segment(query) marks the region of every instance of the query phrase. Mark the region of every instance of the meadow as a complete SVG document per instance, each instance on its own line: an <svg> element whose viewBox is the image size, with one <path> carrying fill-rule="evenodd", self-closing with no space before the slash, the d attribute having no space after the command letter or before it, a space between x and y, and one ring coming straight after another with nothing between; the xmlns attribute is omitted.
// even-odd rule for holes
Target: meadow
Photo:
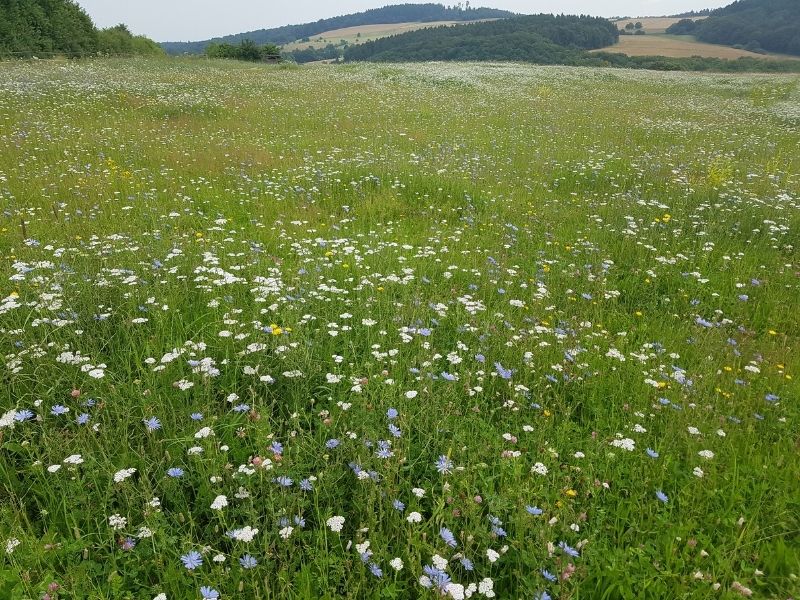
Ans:
<svg viewBox="0 0 800 600"><path fill-rule="evenodd" d="M788 598L800 595L800 437L797 377L800 369L800 89L798 76L718 75L494 64L338 65L301 68L190 60L112 60L0 62L0 369L0 599L437 598L567 599Z"/></svg>

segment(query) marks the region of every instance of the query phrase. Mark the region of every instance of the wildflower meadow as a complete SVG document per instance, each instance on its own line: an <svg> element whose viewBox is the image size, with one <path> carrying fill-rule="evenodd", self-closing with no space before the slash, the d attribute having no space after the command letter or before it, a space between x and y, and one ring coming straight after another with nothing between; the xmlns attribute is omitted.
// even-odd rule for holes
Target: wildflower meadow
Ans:
<svg viewBox="0 0 800 600"><path fill-rule="evenodd" d="M100 59L0 63L0 599L190 599L676 599L791 598L800 595L800 411L797 380L800 366L800 78L794 76L717 75L492 64L351 65L294 67L183 59Z"/></svg>

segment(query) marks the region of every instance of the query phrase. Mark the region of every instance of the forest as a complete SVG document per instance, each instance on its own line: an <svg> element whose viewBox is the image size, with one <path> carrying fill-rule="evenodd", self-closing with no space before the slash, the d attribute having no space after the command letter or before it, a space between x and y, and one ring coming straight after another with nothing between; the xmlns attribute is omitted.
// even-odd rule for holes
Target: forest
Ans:
<svg viewBox="0 0 800 600"><path fill-rule="evenodd" d="M727 6L713 11L707 19L699 20L684 19L667 29L667 34L689 34L704 42L740 47L755 52L771 52L796 55L800 55L800 0L739 0Z"/></svg>
<svg viewBox="0 0 800 600"><path fill-rule="evenodd" d="M0 57L9 58L47 57L58 55L77 57L100 54L119 55L156 55L164 53L155 42L143 36L134 36L124 24L106 29L97 29L90 18L76 3L69 0L0 0Z"/></svg>
<svg viewBox="0 0 800 600"><path fill-rule="evenodd" d="M607 19L582 16L558 16L543 14L454 26L444 26L417 30L394 36L374 40L346 49L344 57L348 61L370 60L375 61L476 60L514 60L547 64L568 64L579 56L579 50L597 49L614 44L620 36L617 27Z"/></svg>
<svg viewBox="0 0 800 600"><path fill-rule="evenodd" d="M248 39L257 44L285 44L337 29L375 24L390 24L410 22L460 21L512 17L513 13L503 10L489 8L449 7L439 4L430 3L426 4L405 4L389 6L321 20L311 23L284 26L270 29L264 29L196 42L165 42L160 45L169 54L201 54L210 43L223 43L234 44Z"/></svg>

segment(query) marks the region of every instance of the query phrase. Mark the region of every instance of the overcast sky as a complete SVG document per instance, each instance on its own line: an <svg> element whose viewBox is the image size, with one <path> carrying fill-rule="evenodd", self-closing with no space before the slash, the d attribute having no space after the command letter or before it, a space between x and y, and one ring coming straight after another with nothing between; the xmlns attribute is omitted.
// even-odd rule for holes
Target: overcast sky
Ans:
<svg viewBox="0 0 800 600"><path fill-rule="evenodd" d="M224 35L290 24L302 23L387 5L411 2L416 0L143 0L77 0L99 27L107 27L125 22L135 34L144 34L158 41L194 41ZM589 14L601 16L656 16L727 5L732 0L485 0L472 0L473 6L488 6L523 13L545 13ZM456 4L458 0L442 0L443 4Z"/></svg>

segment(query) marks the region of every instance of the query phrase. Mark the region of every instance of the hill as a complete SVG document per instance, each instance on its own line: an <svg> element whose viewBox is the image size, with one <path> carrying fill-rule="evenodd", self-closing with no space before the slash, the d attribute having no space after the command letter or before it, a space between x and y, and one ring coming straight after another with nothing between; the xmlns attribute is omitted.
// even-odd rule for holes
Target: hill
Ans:
<svg viewBox="0 0 800 600"><path fill-rule="evenodd" d="M727 6L713 11L707 19L699 20L685 19L668 28L667 33L676 33L692 34L700 41L739 47L756 52L766 51L796 55L800 55L800 0L738 0Z"/></svg>
<svg viewBox="0 0 800 600"><path fill-rule="evenodd" d="M617 27L608 20L594 17L560 16L542 14L516 17L502 20L419 30L366 42L357 46L352 46L345 51L345 59L349 61L367 60L374 61L477 60L512 60L556 64L574 60L579 50L599 48L614 43L619 35Z"/></svg>
<svg viewBox="0 0 800 600"><path fill-rule="evenodd" d="M0 0L0 58L16 57L23 58L34 56L45 57L56 55L75 57L98 54L129 55L155 55L164 53L155 42L143 36L134 36L125 25L98 30L84 10L71 0Z"/></svg>
<svg viewBox="0 0 800 600"><path fill-rule="evenodd" d="M165 42L160 45L169 54L201 54L210 43L226 43L233 44L249 39L259 45L269 43L281 45L299 41L309 42L308 38L339 29L368 25L408 23L412 22L427 23L439 21L470 21L511 17L513 13L503 10L488 8L472 8L446 7L440 4L430 3L426 4L405 4L388 6L316 21L317 22L285 26L269 29L263 29L195 42Z"/></svg>
<svg viewBox="0 0 800 600"><path fill-rule="evenodd" d="M310 38L306 41L297 41L283 45L283 51L289 51L311 48L317 49L324 48L331 44L335 45L356 44L420 29L449 25L464 24L473 21L434 21L432 22L411 22L364 25L344 28L323 32Z"/></svg>

